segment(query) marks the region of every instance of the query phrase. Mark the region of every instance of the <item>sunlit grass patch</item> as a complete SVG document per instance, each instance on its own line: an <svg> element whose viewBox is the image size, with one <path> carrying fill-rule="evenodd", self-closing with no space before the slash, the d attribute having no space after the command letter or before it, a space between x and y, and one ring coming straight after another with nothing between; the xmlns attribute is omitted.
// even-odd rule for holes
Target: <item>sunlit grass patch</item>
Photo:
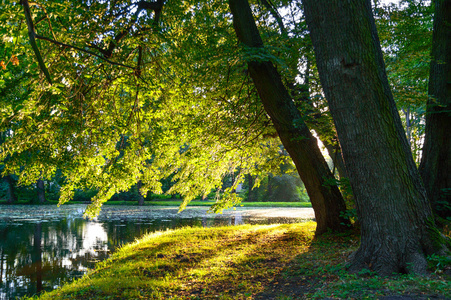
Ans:
<svg viewBox="0 0 451 300"><path fill-rule="evenodd" d="M119 249L110 259L98 264L97 268L81 279L65 286L56 291L42 295L41 299L84 299L89 298L106 299L110 297L136 299L142 298L151 299L163 299L174 298L187 299L191 297L209 298L218 296L227 299L246 298L263 291L266 285L283 269L283 265L295 255L307 250L312 239L316 223L311 222L299 224L256 226L247 225L234 227L208 228L186 228L178 230L171 230L149 234L138 240Z"/></svg>

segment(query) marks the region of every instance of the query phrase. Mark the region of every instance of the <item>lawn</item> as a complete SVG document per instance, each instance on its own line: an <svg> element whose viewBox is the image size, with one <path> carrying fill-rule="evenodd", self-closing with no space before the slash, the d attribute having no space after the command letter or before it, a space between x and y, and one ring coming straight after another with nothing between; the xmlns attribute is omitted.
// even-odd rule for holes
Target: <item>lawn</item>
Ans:
<svg viewBox="0 0 451 300"><path fill-rule="evenodd" d="M418 277L411 275L394 275L388 278L376 276L370 272L363 272L359 274L347 274L345 267L348 257L358 246L358 236L352 233L341 235L327 235L314 239L315 222L279 225L250 225L209 228L187 228L158 232L147 235L133 243L124 246L109 259L98 264L97 268L80 279L57 290L41 295L40 299L305 299L319 299L330 298L351 299L378 298L382 296L402 295L425 299L435 297L446 299L451 291L448 261L437 264L437 260L431 259L431 274L426 277Z"/></svg>
<svg viewBox="0 0 451 300"><path fill-rule="evenodd" d="M245 207L312 207L310 202L243 202L238 206ZM145 205L166 206L179 206L182 201L180 200L161 200L157 201L153 201L145 202ZM214 201L200 201L196 200L190 202L188 206L210 206L214 204Z"/></svg>
<svg viewBox="0 0 451 300"><path fill-rule="evenodd" d="M245 207L312 207L310 202L243 202L238 206ZM144 206L170 206L179 207L183 200L173 199L169 199L167 200L155 200L145 201ZM211 206L216 202L207 200L206 201L194 200L189 203L188 206ZM137 201L108 201L103 205L137 205ZM90 202L75 201L71 201L63 205L78 204L87 204ZM29 201L17 201L19 202L14 204L26 205L30 204ZM59 202L55 201L48 201L44 204L49 205L55 205ZM7 205L6 200L0 200L0 205Z"/></svg>

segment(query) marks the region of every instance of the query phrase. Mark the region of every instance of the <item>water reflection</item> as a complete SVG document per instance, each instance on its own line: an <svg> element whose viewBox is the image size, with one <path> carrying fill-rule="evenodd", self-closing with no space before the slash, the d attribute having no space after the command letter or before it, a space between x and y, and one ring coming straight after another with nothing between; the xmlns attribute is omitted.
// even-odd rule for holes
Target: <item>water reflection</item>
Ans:
<svg viewBox="0 0 451 300"><path fill-rule="evenodd" d="M65 220L33 223L28 222L12 224L4 224L0 225L1 244L0 249L0 266L2 282L0 286L0 299L11 299L16 296L31 295L43 290L50 290L71 278L82 276L88 267L93 267L95 261L106 258L108 251L108 237L106 232L100 224L87 222L82 219Z"/></svg>
<svg viewBox="0 0 451 300"><path fill-rule="evenodd" d="M89 268L93 268L96 262L104 259L119 246L132 241L147 232L189 226L206 227L222 225L238 225L246 223L258 223L262 224L295 222L300 220L293 218L252 218L239 211L217 216L207 215L204 210L192 210L182 214L176 214L177 210L164 208L148 210L134 207L106 209L97 220L91 221L82 218L83 208L73 208L64 210L44 211L39 207L32 209L28 206L22 207L15 207L10 206L0 208L0 299L9 299L37 294L44 290L51 290L74 278L82 276Z"/></svg>

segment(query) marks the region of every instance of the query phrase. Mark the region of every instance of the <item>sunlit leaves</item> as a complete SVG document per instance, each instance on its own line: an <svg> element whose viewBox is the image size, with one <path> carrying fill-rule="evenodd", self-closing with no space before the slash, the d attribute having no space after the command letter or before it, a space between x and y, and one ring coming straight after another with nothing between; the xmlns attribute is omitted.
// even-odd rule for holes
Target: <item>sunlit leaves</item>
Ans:
<svg viewBox="0 0 451 300"><path fill-rule="evenodd" d="M31 182L39 178L50 178L59 169L64 180L60 200L61 204L71 199L74 189L88 188L99 190L87 212L91 217L98 212L102 203L117 192L125 191L138 182L142 182L141 192L162 193L160 179L171 176L174 184L169 192L181 194L187 202L214 189L221 189L222 179L227 174L238 172L236 185L246 172L257 175L279 165L288 158L280 151L278 142L272 138L274 131L261 105L256 91L246 71L245 56L272 61L282 69L288 70L290 64L279 57L290 52L288 47L269 42L263 52L253 53L243 50L237 45L227 4L216 1L167 1L158 25L154 24L154 13L147 10L135 15L137 7L133 1L123 1L111 6L109 2L75 1L42 1L31 7L36 31L40 35L69 46L40 40L38 45L54 82L51 86L44 80L28 43L26 30L16 30L24 17L21 10L14 9L7 23L0 28L10 37L5 47L14 72L0 78L6 86L15 86L15 90L5 90L9 97L2 99L2 129L11 132L2 147L2 159L8 158L8 171L20 174L23 182ZM237 204L236 200L228 189L222 201L218 201L215 210ZM23 78L14 85L14 78ZM86 51L76 50L71 45Z"/></svg>

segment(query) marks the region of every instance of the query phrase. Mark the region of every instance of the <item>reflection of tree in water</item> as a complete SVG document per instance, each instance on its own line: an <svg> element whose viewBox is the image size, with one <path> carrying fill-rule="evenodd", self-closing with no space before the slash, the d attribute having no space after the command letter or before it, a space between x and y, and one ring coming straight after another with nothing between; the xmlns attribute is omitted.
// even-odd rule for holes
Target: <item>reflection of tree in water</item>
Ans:
<svg viewBox="0 0 451 300"><path fill-rule="evenodd" d="M107 256L107 251L95 252L106 248L107 241L105 232L89 232L90 224L81 219L67 219L60 222L28 223L5 226L0 226L0 235L1 239L0 248L1 257L0 262L1 271L0 299L13 299L17 296L30 295L46 290L51 290L57 285L61 285L75 277L81 277L89 267L94 267L94 262Z"/></svg>
<svg viewBox="0 0 451 300"><path fill-rule="evenodd" d="M78 219L67 219L60 222L51 222L34 224L28 223L18 226L1 227L0 234L2 238L1 249L1 264L2 284L0 288L1 299L11 299L16 296L29 295L45 290L51 290L56 285L61 285L72 278L81 276L88 268L92 268L97 260L104 259L107 255L107 244L106 233L98 223L93 223ZM131 234L130 240L135 236L131 230L120 230L113 225L109 225L111 236L110 244L116 246L122 244L121 237ZM132 223L126 226L132 227Z"/></svg>
<svg viewBox="0 0 451 300"><path fill-rule="evenodd" d="M9 226L11 227L1 226L0 231L1 241L0 245L2 258L1 259L2 277L0 289L0 294L3 299L12 299L15 293L17 288L21 285L23 280L27 284L32 280L23 278L17 278L17 273L20 273L19 266L26 265L32 260L27 248L29 241L33 241L34 228L19 226ZM28 238L24 241L21 237L22 235Z"/></svg>
<svg viewBox="0 0 451 300"><path fill-rule="evenodd" d="M34 276L35 276L36 286L36 292L37 294L41 292L42 290L42 251L41 247L42 233L42 225L39 221L39 223L35 224L34 238L33 245L32 260L32 264L34 271L33 277Z"/></svg>

